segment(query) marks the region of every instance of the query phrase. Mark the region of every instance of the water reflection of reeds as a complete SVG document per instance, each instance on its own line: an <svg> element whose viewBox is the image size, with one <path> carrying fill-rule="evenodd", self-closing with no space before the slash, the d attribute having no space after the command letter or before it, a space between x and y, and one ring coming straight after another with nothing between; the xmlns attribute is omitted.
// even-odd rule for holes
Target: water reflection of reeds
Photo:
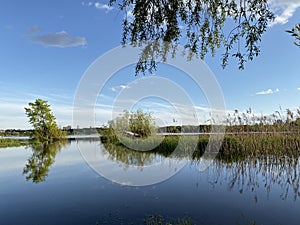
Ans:
<svg viewBox="0 0 300 225"><path fill-rule="evenodd" d="M280 198L284 200L290 197L296 200L300 195L299 184L300 186L300 167L299 158L283 156L264 156L253 158L247 158L243 160L235 162L228 162L220 160L215 160L209 168L208 167L207 176L208 182L213 186L224 184L226 185L229 191L238 191L241 195L245 192L253 192L255 201L258 201L258 195L262 190L266 192L268 197L272 189L281 190ZM195 160L191 162L193 166L198 167L199 161Z"/></svg>
<svg viewBox="0 0 300 225"><path fill-rule="evenodd" d="M300 138L296 135L285 135L284 134L260 134L226 135L219 153L208 170L209 176L208 175L209 182L213 185L226 181L229 190L238 190L241 194L245 191L254 193L254 197L257 202L257 190L263 188L268 195L274 186L280 187L281 193L280 197L285 200L290 194L295 201L300 195L299 188L300 183L299 176L300 171L299 156L299 148ZM127 168L131 165L137 166L142 170L145 165L150 165L157 162L158 157L169 158L188 159L191 165L197 167L201 162L201 158L205 150L209 140L209 136L203 136L198 139L198 143L196 148L191 144L190 137L184 137L179 154L172 154L178 143L180 137L173 136L171 137L166 137L162 143L151 151L144 152L131 150L125 147L122 144L104 143L104 152L108 155L111 160L117 161Z"/></svg>

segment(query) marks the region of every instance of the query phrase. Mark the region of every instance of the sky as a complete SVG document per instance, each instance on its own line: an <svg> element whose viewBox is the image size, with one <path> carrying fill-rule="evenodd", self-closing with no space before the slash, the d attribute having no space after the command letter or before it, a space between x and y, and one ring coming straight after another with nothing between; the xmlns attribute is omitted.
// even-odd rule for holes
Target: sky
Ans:
<svg viewBox="0 0 300 225"><path fill-rule="evenodd" d="M123 12L114 7L107 6L107 1L86 1L78 0L42 1L38 0L18 1L14 0L6 1L2 0L0 4L0 33L1 37L0 48L0 129L24 129L31 128L24 110L28 103L40 98L48 101L60 127L69 125L76 126L73 121L73 107L74 99L83 76L91 64L99 57L104 55L109 51L119 46L121 41ZM238 70L236 62L231 62L226 69L222 69L220 62L221 50L213 57L206 57L205 62L214 75L223 94L227 112L237 109L243 112L250 107L254 113L270 114L282 108L296 110L300 105L300 72L299 68L300 48L293 44L293 38L284 31L291 28L300 21L300 0L271 0L270 5L276 13L276 19L263 36L261 44L261 55L253 61L246 64L245 71ZM123 90L129 90L134 83L146 78L142 76L134 76L134 66L129 66L112 75L110 79L105 83L97 100L95 112L96 122L90 126L101 126L111 119L114 100ZM204 93L183 73L167 65L161 65L155 76L168 79L180 86L190 97L198 113L202 115L201 121L205 122L208 117L200 112L209 112L209 105ZM182 115L175 110L171 103L155 96L143 99L135 104L132 109L143 108L154 114L160 119L162 124L167 125L180 123Z"/></svg>

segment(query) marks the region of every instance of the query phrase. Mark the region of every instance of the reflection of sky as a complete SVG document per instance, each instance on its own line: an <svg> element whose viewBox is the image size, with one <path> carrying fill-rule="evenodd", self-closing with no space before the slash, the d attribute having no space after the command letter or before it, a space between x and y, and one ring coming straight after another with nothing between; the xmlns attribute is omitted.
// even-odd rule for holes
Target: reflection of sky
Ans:
<svg viewBox="0 0 300 225"><path fill-rule="evenodd" d="M25 164L27 159L29 158L31 154L31 150L24 147L17 147L13 148L6 148L0 149L0 174L4 174L9 171L16 170L22 170Z"/></svg>
<svg viewBox="0 0 300 225"><path fill-rule="evenodd" d="M77 152L76 144L77 143L73 142L61 151L58 152L57 155L55 162L55 166L59 167L63 167L71 165L74 165L82 163L83 160L79 152L78 150Z"/></svg>
<svg viewBox="0 0 300 225"><path fill-rule="evenodd" d="M96 143L83 142L79 142L79 148L83 156L91 167L99 174L104 177L116 183L124 185L141 186L154 184L162 182L168 179L174 175L185 165L187 161L179 159L173 158L166 158L160 155L150 155L150 158L144 159L139 160L138 157L144 158L143 154L149 154L144 152L140 155L135 155L129 156L133 163L130 165L125 164L121 159L111 159L108 154L103 150L104 146Z"/></svg>
<svg viewBox="0 0 300 225"><path fill-rule="evenodd" d="M118 185L101 177L90 168L81 157L76 142L72 141L71 145L68 145L56 155L55 163L51 167L45 182L37 184L26 182L22 172L24 166L32 151L23 147L15 148L0 149L0 224L20 224L24 225L41 224L71 224L75 225L103 223L112 224L130 224L142 224L145 215L160 215L177 218L189 215L196 224L236 224L237 221L242 222L242 215L250 221L256 220L257 224L287 224L298 224L298 215L300 202L292 200L294 190L290 189L288 198L284 200L280 197L282 190L279 185L272 183L269 196L264 185L264 177L261 171L257 171L256 167L247 168L245 173L257 174L252 182L258 182L259 186L252 191L251 187L249 177L244 177L244 186L236 180L234 187L230 190L230 185L236 176L241 176L239 168L221 163L214 163L206 170L199 173L196 163L187 165L174 176L161 183L144 187L131 187ZM80 141L87 146L93 143ZM103 156L101 163L108 163Z"/></svg>
<svg viewBox="0 0 300 225"><path fill-rule="evenodd" d="M27 161L27 159L31 156L32 152L31 148L29 147L17 147L15 148L8 148L0 149L0 165L1 165L0 169L0 173L15 170L22 170ZM79 152L73 150L75 146L73 142L72 146L68 146L62 151L57 153L57 156L55 160L55 165L58 166L63 166L72 165L77 163L82 162L82 158L79 153Z"/></svg>

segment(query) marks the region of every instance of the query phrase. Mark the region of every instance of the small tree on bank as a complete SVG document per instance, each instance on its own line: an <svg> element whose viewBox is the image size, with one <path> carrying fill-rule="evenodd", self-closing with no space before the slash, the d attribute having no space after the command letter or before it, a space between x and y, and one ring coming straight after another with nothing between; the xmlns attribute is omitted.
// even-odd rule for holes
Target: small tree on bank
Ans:
<svg viewBox="0 0 300 225"><path fill-rule="evenodd" d="M135 113L131 113L129 119L129 123L130 131L136 134L141 137L147 137L151 135L153 129L152 129L154 125L153 123L153 119L151 115L151 114L143 112L142 110L137 110Z"/></svg>
<svg viewBox="0 0 300 225"><path fill-rule="evenodd" d="M66 134L60 129L58 127L56 123L56 119L54 115L52 114L49 103L48 105L48 102L41 99L36 99L35 102L30 102L28 108L25 107L25 112L27 116L29 119L29 123L33 126L34 130L33 134L33 138L39 141L44 142L50 142L56 140L58 140L64 138Z"/></svg>
<svg viewBox="0 0 300 225"><path fill-rule="evenodd" d="M147 137L152 135L156 130L155 124L151 114L149 113L144 112L140 109L135 112L128 112L126 109L123 114L123 115L115 119L116 120L109 121L109 125L108 130L112 133L116 132L118 133L122 133L131 132L137 137Z"/></svg>

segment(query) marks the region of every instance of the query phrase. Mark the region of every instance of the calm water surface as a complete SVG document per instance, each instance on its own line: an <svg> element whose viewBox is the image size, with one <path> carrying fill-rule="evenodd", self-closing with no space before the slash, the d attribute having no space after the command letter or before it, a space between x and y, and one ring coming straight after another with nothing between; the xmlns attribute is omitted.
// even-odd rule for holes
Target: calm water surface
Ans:
<svg viewBox="0 0 300 225"><path fill-rule="evenodd" d="M250 159L237 163L228 163L216 161L204 172L199 172L197 160L188 162L186 166L168 180L153 185L134 187L114 183L95 172L83 159L78 149L78 143L91 148L98 145L97 156L103 158L99 163L116 166L126 173L131 166L136 166L138 173L142 174L146 167L161 160L163 156L147 153L142 154L136 153L129 154L119 149L105 149L98 141L74 140L65 144L48 147L24 147L0 149L0 225L12 225L81 224L142 224L146 216L153 215L160 215L170 218L191 218L195 224L245 224L244 219L249 222L254 220L259 224L300 224L299 179L299 164L298 159L268 157L260 159Z"/></svg>

